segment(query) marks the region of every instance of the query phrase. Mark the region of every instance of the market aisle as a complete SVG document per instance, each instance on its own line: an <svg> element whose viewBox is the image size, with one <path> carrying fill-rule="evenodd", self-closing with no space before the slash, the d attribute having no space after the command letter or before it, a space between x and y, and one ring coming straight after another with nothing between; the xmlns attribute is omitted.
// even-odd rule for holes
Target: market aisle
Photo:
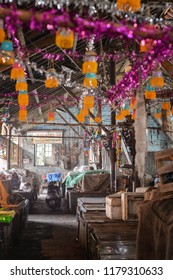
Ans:
<svg viewBox="0 0 173 280"><path fill-rule="evenodd" d="M71 214L65 213L65 211L59 210L52 212L47 206L44 200L46 198L42 194L38 199L35 204L30 215L29 215L27 227L24 231L20 244L16 244L12 247L8 257L8 259L15 260L68 260L72 260L85 259L85 255L82 249L77 241L77 227L76 216Z"/></svg>

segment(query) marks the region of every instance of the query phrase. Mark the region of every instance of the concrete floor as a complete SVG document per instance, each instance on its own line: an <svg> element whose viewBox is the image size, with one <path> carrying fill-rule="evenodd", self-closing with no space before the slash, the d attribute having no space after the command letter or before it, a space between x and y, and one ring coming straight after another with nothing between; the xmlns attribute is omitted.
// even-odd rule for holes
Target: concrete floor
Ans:
<svg viewBox="0 0 173 280"><path fill-rule="evenodd" d="M78 226L75 215L69 214L67 210L63 209L58 210L54 212L48 208L45 202L45 195L43 194L38 197L30 214L29 214L27 226L23 233L21 241L19 244L14 244L11 248L9 254L8 259L15 260L80 260L85 259L85 255L77 239L78 235Z"/></svg>

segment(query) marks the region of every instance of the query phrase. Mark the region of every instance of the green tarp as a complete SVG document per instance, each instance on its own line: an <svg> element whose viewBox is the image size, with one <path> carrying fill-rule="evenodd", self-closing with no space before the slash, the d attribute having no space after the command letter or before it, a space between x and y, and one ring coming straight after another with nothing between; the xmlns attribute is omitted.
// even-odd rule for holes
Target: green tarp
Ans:
<svg viewBox="0 0 173 280"><path fill-rule="evenodd" d="M97 170L93 170L82 172L75 172L79 174L74 175L74 177L71 181L71 178L68 178L69 177L72 175L70 174L71 175L67 177L66 181L66 186L73 188L75 184L76 184L83 178L85 174L101 174L110 173L106 170L101 169ZM67 185L67 179L68 179L68 184L70 185Z"/></svg>

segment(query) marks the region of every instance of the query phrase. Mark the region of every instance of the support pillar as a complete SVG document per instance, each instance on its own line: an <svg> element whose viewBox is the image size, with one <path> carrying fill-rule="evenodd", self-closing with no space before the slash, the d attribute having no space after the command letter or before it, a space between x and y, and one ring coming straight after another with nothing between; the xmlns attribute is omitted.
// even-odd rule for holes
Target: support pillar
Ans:
<svg viewBox="0 0 173 280"><path fill-rule="evenodd" d="M10 156L11 150L11 132L12 128L11 125L8 125L7 128L7 169L8 171L11 167L11 154Z"/></svg>
<svg viewBox="0 0 173 280"><path fill-rule="evenodd" d="M110 139L110 146L111 144L110 151L111 168L110 173L110 184L111 192L113 193L117 191L116 174L116 142L113 146L113 132L111 132ZM111 69L110 77L110 81L111 85L114 85L116 82L116 73L115 62L112 60L111 59L110 66L110 71ZM111 121L112 131L114 131L116 124L116 119L115 121L116 115L116 113L114 108L112 106L111 111Z"/></svg>
<svg viewBox="0 0 173 280"><path fill-rule="evenodd" d="M101 139L99 142L98 154L99 164L99 169L102 169L102 152ZM102 110L101 100L99 98L98 103L98 107L97 114L101 119L102 114L101 110ZM101 126L102 125L98 124L98 129L100 136L101 134Z"/></svg>

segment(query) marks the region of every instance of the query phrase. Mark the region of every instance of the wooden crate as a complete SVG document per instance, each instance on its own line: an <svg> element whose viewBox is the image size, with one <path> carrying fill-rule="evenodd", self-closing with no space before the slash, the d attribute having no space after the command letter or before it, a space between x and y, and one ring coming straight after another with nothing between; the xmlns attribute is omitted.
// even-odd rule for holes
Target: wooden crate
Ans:
<svg viewBox="0 0 173 280"><path fill-rule="evenodd" d="M137 220L138 218L137 213L138 205L140 202L144 200L144 193L130 192L124 192L123 194L122 192L121 199L122 214L122 218L124 221Z"/></svg>
<svg viewBox="0 0 173 280"><path fill-rule="evenodd" d="M88 224L88 246L89 252L88 250L89 259L120 259L118 260L125 259L135 259L136 244L137 222L128 222L128 223L121 221L115 221L115 222L100 224L96 223Z"/></svg>
<svg viewBox="0 0 173 280"><path fill-rule="evenodd" d="M116 194L110 195L106 197L106 216L111 219L121 220L122 218L121 201L121 192L120 194Z"/></svg>
<svg viewBox="0 0 173 280"><path fill-rule="evenodd" d="M168 149L161 151L155 153L155 158L156 162L157 172L159 176L160 180L160 185L159 183L160 191L161 193L173 191L173 182L165 183L165 176L168 174L173 173L173 149L171 148L172 149Z"/></svg>
<svg viewBox="0 0 173 280"><path fill-rule="evenodd" d="M87 257L88 255L88 223L92 224L93 223L98 223L102 224L110 222L110 219L105 215L105 211L89 211L85 212L84 214L84 212L79 215L78 220L78 239L81 246L84 250L86 254ZM111 220L111 222L114 222L114 220Z"/></svg>
<svg viewBox="0 0 173 280"><path fill-rule="evenodd" d="M106 197L106 194L104 193L94 193L82 192L71 190L69 190L68 193L68 205L70 212L70 213L75 214L76 214L77 208L77 202L78 198L83 197Z"/></svg>

